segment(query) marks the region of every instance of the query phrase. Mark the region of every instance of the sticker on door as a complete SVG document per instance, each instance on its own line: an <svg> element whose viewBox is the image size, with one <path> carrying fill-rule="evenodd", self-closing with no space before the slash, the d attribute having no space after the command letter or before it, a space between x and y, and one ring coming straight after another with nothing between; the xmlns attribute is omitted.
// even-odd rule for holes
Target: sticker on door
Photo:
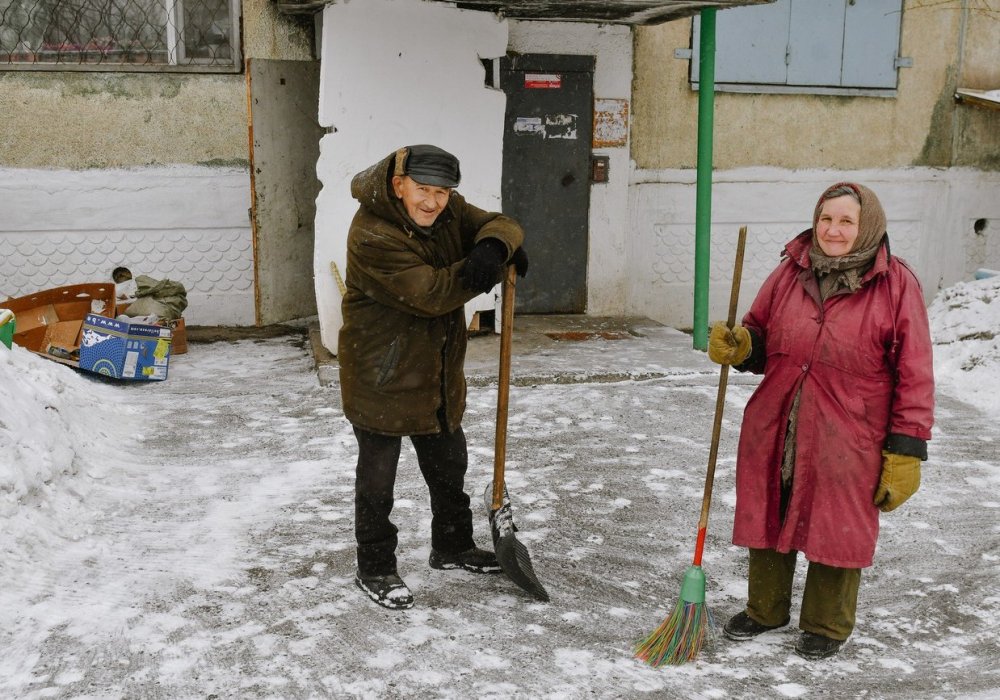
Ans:
<svg viewBox="0 0 1000 700"><path fill-rule="evenodd" d="M577 115L573 114L553 114L545 116L545 137L551 139L558 139L577 140Z"/></svg>
<svg viewBox="0 0 1000 700"><path fill-rule="evenodd" d="M540 117L517 117L513 126L514 133L519 136L535 136L544 138L545 134L545 127Z"/></svg>
<svg viewBox="0 0 1000 700"><path fill-rule="evenodd" d="M561 88L561 74L534 73L524 73L524 87L527 89L557 89Z"/></svg>

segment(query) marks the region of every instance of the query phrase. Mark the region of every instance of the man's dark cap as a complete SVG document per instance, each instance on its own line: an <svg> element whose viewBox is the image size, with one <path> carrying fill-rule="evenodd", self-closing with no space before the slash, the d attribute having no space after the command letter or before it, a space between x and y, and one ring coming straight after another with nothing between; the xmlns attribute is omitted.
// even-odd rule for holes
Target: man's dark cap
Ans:
<svg viewBox="0 0 1000 700"><path fill-rule="evenodd" d="M458 158L437 146L422 144L407 147L397 151L395 175L406 175L421 184L450 188L458 187L461 175Z"/></svg>

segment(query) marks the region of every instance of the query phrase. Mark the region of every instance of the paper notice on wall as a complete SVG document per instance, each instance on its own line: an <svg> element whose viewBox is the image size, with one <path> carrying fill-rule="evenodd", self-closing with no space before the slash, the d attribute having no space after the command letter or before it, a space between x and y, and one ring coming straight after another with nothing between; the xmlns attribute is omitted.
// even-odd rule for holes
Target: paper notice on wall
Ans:
<svg viewBox="0 0 1000 700"><path fill-rule="evenodd" d="M513 126L514 134L520 136L535 136L544 138L545 134L544 126L541 117L517 117Z"/></svg>
<svg viewBox="0 0 1000 700"><path fill-rule="evenodd" d="M628 127L628 101L623 99L595 99L593 144L594 148L609 147L620 147L627 145Z"/></svg>
<svg viewBox="0 0 1000 700"><path fill-rule="evenodd" d="M545 137L551 139L562 139L573 140L577 139L577 125L578 117L574 114L553 114L545 116Z"/></svg>

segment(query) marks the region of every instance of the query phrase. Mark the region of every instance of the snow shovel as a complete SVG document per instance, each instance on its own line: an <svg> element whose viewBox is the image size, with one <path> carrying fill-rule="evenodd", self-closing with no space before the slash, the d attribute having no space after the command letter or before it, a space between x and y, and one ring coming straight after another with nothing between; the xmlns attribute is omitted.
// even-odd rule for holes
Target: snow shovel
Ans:
<svg viewBox="0 0 1000 700"><path fill-rule="evenodd" d="M507 269L503 285L501 323L500 354L493 483L486 488L484 499L488 511L495 551L503 573L520 587L541 601L549 602L549 596L534 572L527 548L515 537L516 527L513 522L511 506L504 479L508 406L514 307L515 267L511 264Z"/></svg>

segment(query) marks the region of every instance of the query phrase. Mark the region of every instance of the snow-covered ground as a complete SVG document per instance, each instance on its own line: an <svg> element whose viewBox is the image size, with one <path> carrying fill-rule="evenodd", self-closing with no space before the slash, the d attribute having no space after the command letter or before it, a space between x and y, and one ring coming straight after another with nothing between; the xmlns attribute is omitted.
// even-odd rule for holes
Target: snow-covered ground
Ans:
<svg viewBox="0 0 1000 700"><path fill-rule="evenodd" d="M20 698L583 697L789 698L810 697L1000 697L1000 466L998 462L1000 395L1000 278L957 285L941 293L930 309L938 386L937 422L921 491L899 511L884 516L876 562L862 577L858 626L849 644L833 660L809 663L793 655L794 625L743 644L719 640L690 665L653 669L635 660L630 649L670 612L693 551L718 373L681 334L667 328L638 339L580 342L514 362L514 375L530 365L531 380L512 387L507 472L519 532L553 601L536 603L503 577L429 570L429 505L411 450L403 449L394 519L400 527L400 572L414 591L416 608L394 613L374 606L353 585L353 434L340 412L337 386L321 387L302 336L191 346L189 354L172 358L170 379L163 383L111 384L16 349L0 353L0 697ZM709 604L721 620L740 609L745 591L745 553L729 544L733 507L734 452L742 407L757 383L754 377L731 377L705 561ZM478 541L487 545L488 521L478 498L490 481L496 387L484 379L471 385L466 425Z"/></svg>

